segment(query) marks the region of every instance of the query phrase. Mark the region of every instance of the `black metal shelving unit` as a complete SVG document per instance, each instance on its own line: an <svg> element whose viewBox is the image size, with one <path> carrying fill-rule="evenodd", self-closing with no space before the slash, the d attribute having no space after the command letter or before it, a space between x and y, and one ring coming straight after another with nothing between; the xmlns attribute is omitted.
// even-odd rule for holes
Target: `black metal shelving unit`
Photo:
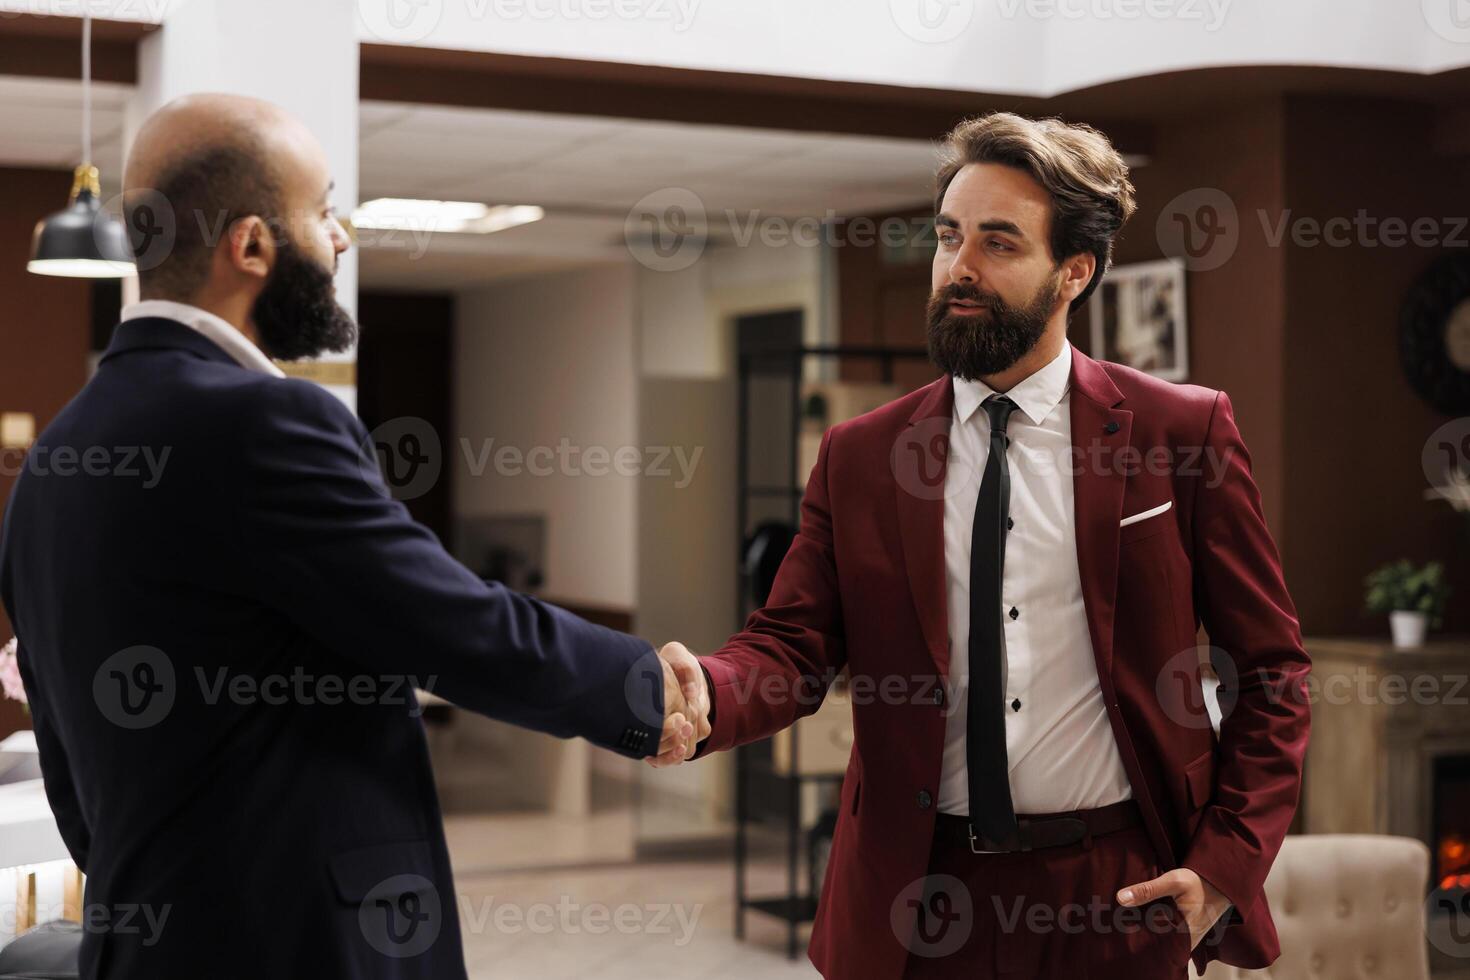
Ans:
<svg viewBox="0 0 1470 980"><path fill-rule="evenodd" d="M735 938L744 940L746 912L754 910L787 922L789 959L799 956L799 927L815 918L818 896L801 882L802 847L801 788L808 783L841 783L841 774L801 774L797 738L792 733L789 772L778 772L772 762L770 740L736 749L735 826ZM882 383L892 383L895 361L928 358L924 349L851 346L800 346L783 349L767 349L739 354L738 413L738 483L737 550L741 552L749 528L752 499L786 499L790 525L799 527L799 511L804 488L796 485L800 463L801 397L804 368L809 359L877 360ZM786 485L752 485L749 480L751 381L753 377L784 377L790 379L790 442ZM787 858L787 893L753 897L746 886L753 783L763 780L784 799ZM746 574L737 575L737 630L753 608Z"/></svg>

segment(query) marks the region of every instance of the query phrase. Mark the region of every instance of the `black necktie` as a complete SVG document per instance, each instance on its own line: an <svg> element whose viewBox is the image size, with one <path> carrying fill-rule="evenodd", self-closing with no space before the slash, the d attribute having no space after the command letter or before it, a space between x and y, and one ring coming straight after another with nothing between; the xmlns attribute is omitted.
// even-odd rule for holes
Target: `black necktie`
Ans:
<svg viewBox="0 0 1470 980"><path fill-rule="evenodd" d="M970 568L969 684L967 726L967 754L969 801L972 831L998 842L1011 842L1018 831L1008 781L1003 679L1002 588L1007 523L1010 495L1006 427L1010 413L1018 407L1004 395L992 395L982 403L990 419L990 446L974 516Z"/></svg>

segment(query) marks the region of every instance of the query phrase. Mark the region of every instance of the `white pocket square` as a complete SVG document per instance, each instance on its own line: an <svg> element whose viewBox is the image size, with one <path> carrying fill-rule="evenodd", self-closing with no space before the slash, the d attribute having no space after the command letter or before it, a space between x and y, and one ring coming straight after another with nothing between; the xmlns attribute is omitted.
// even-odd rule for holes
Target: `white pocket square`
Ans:
<svg viewBox="0 0 1470 980"><path fill-rule="evenodd" d="M1165 503L1142 512L1123 518L1120 522L1119 526L1124 527L1163 513L1169 510L1172 505L1172 501L1166 501Z"/></svg>

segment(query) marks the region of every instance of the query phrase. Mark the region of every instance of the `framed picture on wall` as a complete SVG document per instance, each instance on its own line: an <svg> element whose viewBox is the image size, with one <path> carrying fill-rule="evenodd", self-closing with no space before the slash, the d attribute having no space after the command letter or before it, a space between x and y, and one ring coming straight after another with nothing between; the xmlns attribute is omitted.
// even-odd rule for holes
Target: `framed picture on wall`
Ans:
<svg viewBox="0 0 1470 980"><path fill-rule="evenodd" d="M1185 270L1182 262L1167 260L1113 267L1089 301L1092 352L1094 357L1132 367L1169 381L1184 381L1188 374L1188 335L1185 298Z"/></svg>

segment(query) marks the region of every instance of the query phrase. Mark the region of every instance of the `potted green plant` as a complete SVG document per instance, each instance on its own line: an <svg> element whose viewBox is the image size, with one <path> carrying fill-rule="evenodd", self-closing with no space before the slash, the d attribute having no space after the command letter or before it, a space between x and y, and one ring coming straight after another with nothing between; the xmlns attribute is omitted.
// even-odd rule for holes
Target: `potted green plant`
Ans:
<svg viewBox="0 0 1470 980"><path fill-rule="evenodd" d="M1419 568L1406 559L1382 565L1365 578L1365 600L1368 611L1376 613L1388 613L1394 646L1400 649L1412 649L1422 645L1428 627L1440 625L1450 589L1444 578L1443 567L1439 562L1430 562Z"/></svg>

